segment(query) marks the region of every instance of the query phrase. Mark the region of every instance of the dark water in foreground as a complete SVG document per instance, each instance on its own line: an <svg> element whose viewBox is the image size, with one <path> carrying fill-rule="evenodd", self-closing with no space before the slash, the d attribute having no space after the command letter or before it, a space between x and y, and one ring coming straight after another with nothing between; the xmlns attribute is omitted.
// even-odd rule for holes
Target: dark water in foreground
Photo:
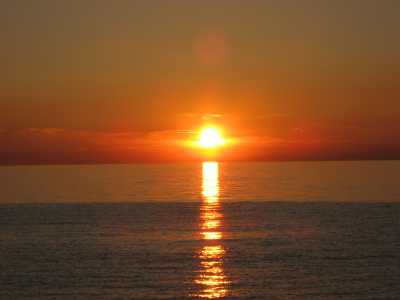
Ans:
<svg viewBox="0 0 400 300"><path fill-rule="evenodd" d="M0 178L2 197L0 207L0 299L199 299L336 299L400 299L400 190L398 184L400 162L352 162L354 163L228 164L211 163L180 165L125 166L12 167L0 168Z"/></svg>
<svg viewBox="0 0 400 300"><path fill-rule="evenodd" d="M400 204L268 203L247 203L222 204L218 206L192 203L159 203L63 205L0 205L0 287L0 299L182 299L186 298L279 299L400 299Z"/></svg>

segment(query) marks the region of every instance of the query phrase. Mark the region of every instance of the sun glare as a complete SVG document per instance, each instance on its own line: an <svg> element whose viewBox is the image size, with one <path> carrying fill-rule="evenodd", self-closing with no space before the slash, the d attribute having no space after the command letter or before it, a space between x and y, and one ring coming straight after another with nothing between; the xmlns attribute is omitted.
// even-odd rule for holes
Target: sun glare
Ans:
<svg viewBox="0 0 400 300"><path fill-rule="evenodd" d="M224 140L221 135L218 129L211 127L207 127L202 130L200 134L199 144L201 147L208 148L214 148L220 146L224 144Z"/></svg>

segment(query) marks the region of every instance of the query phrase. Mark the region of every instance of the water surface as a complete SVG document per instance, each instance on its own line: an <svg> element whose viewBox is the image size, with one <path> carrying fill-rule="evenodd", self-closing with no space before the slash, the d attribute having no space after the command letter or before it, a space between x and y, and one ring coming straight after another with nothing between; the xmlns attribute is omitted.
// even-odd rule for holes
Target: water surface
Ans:
<svg viewBox="0 0 400 300"><path fill-rule="evenodd" d="M56 203L142 202L154 201L179 202L200 202L202 182L202 163L190 163L186 164L100 165L48 166L0 166L1 203ZM292 201L308 202L312 201L355 202L387 202L400 201L400 189L398 184L400 175L400 161L362 161L358 162L287 162L219 163L219 199L224 202L249 201Z"/></svg>
<svg viewBox="0 0 400 300"><path fill-rule="evenodd" d="M394 177L400 169L397 162L350 163L238 164L222 164L212 163L179 165L11 167L1 168L4 196L0 209L0 299L255 299L400 299L400 213L399 190ZM4 178L7 171L11 177Z"/></svg>

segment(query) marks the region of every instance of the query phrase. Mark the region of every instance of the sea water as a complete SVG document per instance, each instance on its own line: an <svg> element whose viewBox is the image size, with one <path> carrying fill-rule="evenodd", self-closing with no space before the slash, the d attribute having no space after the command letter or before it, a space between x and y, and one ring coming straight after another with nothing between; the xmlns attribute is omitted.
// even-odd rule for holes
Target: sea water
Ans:
<svg viewBox="0 0 400 300"><path fill-rule="evenodd" d="M400 188L399 184L400 162L222 163L209 162L195 164L67 166L28 166L0 167L1 196L0 205L0 299L295 299L400 299Z"/></svg>

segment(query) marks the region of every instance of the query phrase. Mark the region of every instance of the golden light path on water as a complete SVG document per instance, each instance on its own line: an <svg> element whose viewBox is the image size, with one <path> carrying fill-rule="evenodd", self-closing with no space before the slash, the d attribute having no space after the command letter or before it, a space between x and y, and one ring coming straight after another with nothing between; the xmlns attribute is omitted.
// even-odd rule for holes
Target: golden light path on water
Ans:
<svg viewBox="0 0 400 300"><path fill-rule="evenodd" d="M200 234L205 244L198 254L201 266L199 274L195 281L201 288L198 297L213 299L227 296L229 280L224 274L223 263L223 259L225 255L225 250L221 242L223 235L220 230L223 222L223 215L220 210L219 193L219 167L217 162L204 162L202 166L202 203L200 211Z"/></svg>

